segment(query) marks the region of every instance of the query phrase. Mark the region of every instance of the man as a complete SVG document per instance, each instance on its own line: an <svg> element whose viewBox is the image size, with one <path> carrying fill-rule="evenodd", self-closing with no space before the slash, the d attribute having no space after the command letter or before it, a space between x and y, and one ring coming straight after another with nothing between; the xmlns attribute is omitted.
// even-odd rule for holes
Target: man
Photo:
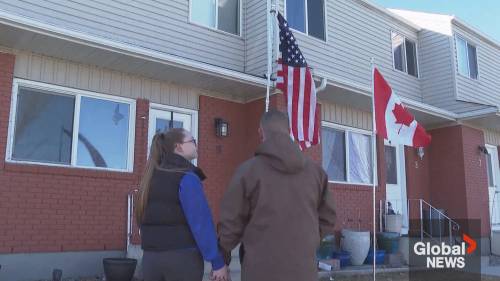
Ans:
<svg viewBox="0 0 500 281"><path fill-rule="evenodd" d="M242 281L310 281L317 280L316 250L319 245L321 237L333 233L335 217L332 194L329 192L327 176L321 167L303 155L298 146L290 139L288 119L284 113L272 109L262 116L258 132L262 142L253 157L242 164L236 171L222 200L220 212L219 230L220 246L227 255L241 242L244 246L244 258L242 264Z"/></svg>

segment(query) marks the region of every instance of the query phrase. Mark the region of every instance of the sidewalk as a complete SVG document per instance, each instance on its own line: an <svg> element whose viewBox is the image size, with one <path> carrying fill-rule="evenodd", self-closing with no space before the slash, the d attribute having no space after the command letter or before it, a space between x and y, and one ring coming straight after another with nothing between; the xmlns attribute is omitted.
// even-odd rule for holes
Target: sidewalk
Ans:
<svg viewBox="0 0 500 281"><path fill-rule="evenodd" d="M486 275L492 276L496 276L500 277L500 264L492 265L490 265L490 257L488 256L485 256L481 257L481 274ZM499 259L498 257L494 257L494 258Z"/></svg>
<svg viewBox="0 0 500 281"><path fill-rule="evenodd" d="M330 276L335 276L335 280L351 279L355 275L364 275L368 278L372 273L372 267L367 265L356 267L351 267L347 270L343 270L336 272L330 272L320 271L318 274L318 280L330 280ZM400 268L377 268L377 275L379 280L408 280L408 267L404 267ZM500 265L490 265L490 257L486 256L481 258L481 274L494 277L484 280L496 280L500 280ZM231 281L241 281L240 275L241 271L237 248L232 254L232 260L230 265L231 277ZM205 264L205 276L203 281L209 281L209 275L211 268L211 264Z"/></svg>

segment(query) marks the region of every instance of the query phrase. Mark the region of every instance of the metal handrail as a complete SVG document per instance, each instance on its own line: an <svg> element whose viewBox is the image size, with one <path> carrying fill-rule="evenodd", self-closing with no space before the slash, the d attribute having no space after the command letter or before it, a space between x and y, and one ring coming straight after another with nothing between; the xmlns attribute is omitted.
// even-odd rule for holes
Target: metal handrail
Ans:
<svg viewBox="0 0 500 281"><path fill-rule="evenodd" d="M408 204L409 206L411 201L417 201L419 202L420 210L420 232L421 240L423 240L424 236L424 234L431 238L435 238L431 234L424 231L423 226L423 218L424 220L423 211L423 206L424 204L429 207L429 219L432 219L432 213L435 212L441 217L442 216L443 218L448 220L449 236L449 243L453 245L453 231L457 231L460 229L460 225L455 221L436 208L426 201L422 199L408 199ZM442 236L440 232L439 238L439 242L443 241L442 240Z"/></svg>
<svg viewBox="0 0 500 281"><path fill-rule="evenodd" d="M127 252L129 247L133 232L133 221L134 201L134 195L140 190L136 189L131 189L127 195Z"/></svg>

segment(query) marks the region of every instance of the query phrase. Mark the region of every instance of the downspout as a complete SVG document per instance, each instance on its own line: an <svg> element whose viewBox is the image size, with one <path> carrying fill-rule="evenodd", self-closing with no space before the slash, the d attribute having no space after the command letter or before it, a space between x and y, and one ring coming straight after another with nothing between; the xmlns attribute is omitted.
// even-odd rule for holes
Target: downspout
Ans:
<svg viewBox="0 0 500 281"><path fill-rule="evenodd" d="M322 77L321 79L321 83L319 87L316 90L317 93L324 90L326 88L327 84L327 78Z"/></svg>

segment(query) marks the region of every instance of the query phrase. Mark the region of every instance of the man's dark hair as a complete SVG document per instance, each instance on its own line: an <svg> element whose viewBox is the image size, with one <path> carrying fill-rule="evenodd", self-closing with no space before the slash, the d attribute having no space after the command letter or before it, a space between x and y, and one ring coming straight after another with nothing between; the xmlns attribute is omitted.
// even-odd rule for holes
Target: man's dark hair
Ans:
<svg viewBox="0 0 500 281"><path fill-rule="evenodd" d="M260 124L265 133L269 134L272 133L282 133L289 134L289 123L288 119L287 114L284 113L275 109L270 109L269 111L264 113L261 118Z"/></svg>

